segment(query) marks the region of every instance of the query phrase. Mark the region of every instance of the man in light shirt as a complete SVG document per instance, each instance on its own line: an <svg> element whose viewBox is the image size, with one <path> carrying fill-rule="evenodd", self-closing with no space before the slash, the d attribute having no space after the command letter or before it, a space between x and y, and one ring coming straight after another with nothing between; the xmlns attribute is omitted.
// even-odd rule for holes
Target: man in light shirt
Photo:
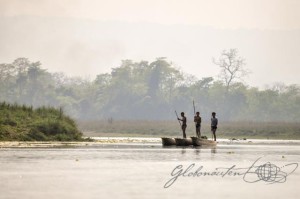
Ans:
<svg viewBox="0 0 300 199"><path fill-rule="evenodd" d="M215 142L216 140L216 132L218 123L218 119L216 117L216 113L214 112L212 112L211 125L211 129L214 139Z"/></svg>

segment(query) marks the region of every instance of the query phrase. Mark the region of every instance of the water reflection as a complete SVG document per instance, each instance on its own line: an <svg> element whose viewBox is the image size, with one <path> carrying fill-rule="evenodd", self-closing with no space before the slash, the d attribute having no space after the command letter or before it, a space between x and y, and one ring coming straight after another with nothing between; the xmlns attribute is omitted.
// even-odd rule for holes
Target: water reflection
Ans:
<svg viewBox="0 0 300 199"><path fill-rule="evenodd" d="M198 155L201 153L201 149L199 148L195 148L195 154Z"/></svg>
<svg viewBox="0 0 300 199"><path fill-rule="evenodd" d="M217 153L217 151L216 147L212 147L214 148L211 148L211 153Z"/></svg>
<svg viewBox="0 0 300 199"><path fill-rule="evenodd" d="M181 153L182 155L186 153L186 149L184 148L182 148Z"/></svg>
<svg viewBox="0 0 300 199"><path fill-rule="evenodd" d="M195 151L196 155L197 155L201 153L201 149L210 149L211 153L217 153L217 147L213 146L214 147L208 146L196 146L194 147Z"/></svg>

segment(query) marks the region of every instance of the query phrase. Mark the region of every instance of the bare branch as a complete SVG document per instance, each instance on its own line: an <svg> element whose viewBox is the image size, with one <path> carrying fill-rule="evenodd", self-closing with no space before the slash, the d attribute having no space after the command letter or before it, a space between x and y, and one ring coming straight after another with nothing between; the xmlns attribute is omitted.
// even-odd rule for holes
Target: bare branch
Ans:
<svg viewBox="0 0 300 199"><path fill-rule="evenodd" d="M246 66L245 59L238 56L238 52L237 49L230 49L228 50L223 50L220 57L219 57L217 61L215 60L217 59L213 58L213 63L220 67L221 69L219 76L225 84L228 90L230 86L232 83L237 81L238 79L241 80L250 73L248 69L244 69L245 64Z"/></svg>

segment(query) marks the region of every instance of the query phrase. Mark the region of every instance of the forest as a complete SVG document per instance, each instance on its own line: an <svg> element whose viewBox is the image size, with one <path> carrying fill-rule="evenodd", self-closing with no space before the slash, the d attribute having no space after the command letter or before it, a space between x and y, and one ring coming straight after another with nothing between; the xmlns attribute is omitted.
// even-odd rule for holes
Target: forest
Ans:
<svg viewBox="0 0 300 199"><path fill-rule="evenodd" d="M196 78L196 74L187 74L165 57L160 57L153 61L143 61L123 60L119 66L112 68L110 73L99 74L93 79L78 77L70 77L65 74L57 72L53 73L46 70L47 66L43 66L39 61L32 61L27 58L18 58L11 63L0 63L0 101L10 103L23 104L35 108L43 106L61 108L71 117L81 121L98 120L167 120L177 119L173 111L179 112L183 111L190 117L194 115L193 100L197 111L199 111L204 121L209 119L212 111L217 112L217 116L222 121L245 121L268 122L272 121L291 122L299 122L300 114L300 89L299 85L274 84L267 89L252 87L243 82L244 75L251 75L243 68L244 62L237 55L235 50L224 51L219 59L213 60L216 65L220 66L220 75L216 77L204 77L200 79Z"/></svg>

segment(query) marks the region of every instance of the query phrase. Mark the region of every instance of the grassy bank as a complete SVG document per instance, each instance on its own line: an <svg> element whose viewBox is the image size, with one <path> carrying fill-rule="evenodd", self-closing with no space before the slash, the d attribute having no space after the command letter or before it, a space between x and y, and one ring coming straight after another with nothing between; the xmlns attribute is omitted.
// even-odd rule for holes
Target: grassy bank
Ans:
<svg viewBox="0 0 300 199"><path fill-rule="evenodd" d="M140 137L163 137L167 136L178 137L182 136L179 124L177 121L84 121L79 121L79 128L83 131L85 136L110 136L115 137L119 136ZM219 138L244 138L277 139L300 139L300 123L271 122L220 122L217 132ZM210 127L208 122L202 124L201 132L208 137L211 137ZM189 136L195 136L194 123L188 123L187 134Z"/></svg>
<svg viewBox="0 0 300 199"><path fill-rule="evenodd" d="M74 120L67 116L63 113L62 109L57 109L49 107L43 107L35 109L31 107L27 106L14 105L3 102L4 103L0 103L0 140L3 141L69 141L82 140L82 133L78 129L76 124Z"/></svg>

